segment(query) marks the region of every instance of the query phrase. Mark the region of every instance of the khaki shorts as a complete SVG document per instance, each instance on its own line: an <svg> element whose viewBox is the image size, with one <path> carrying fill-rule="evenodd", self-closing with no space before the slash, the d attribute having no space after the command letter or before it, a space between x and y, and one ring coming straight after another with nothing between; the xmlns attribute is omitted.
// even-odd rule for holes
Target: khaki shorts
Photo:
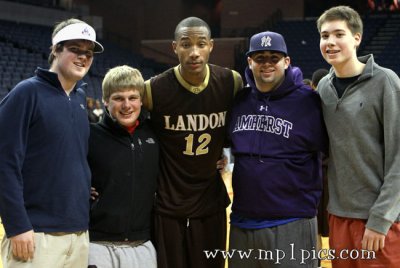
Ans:
<svg viewBox="0 0 400 268"><path fill-rule="evenodd" d="M5 237L3 238L1 246L1 253L4 268L56 268L61 267L69 268L88 267L89 238L88 231L83 232L69 233L35 233L35 250L33 259L28 261L22 261L14 258L11 247L11 241Z"/></svg>

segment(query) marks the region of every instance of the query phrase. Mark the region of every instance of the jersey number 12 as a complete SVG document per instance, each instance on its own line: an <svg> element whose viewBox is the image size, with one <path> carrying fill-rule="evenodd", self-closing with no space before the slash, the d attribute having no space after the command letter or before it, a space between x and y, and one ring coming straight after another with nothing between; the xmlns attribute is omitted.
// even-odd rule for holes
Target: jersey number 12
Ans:
<svg viewBox="0 0 400 268"><path fill-rule="evenodd" d="M189 134L189 135L185 137L186 143L186 150L182 152L184 153L183 154L192 156L193 155L200 155L207 154L209 150L209 148L207 147L211 140L211 135L207 133L203 133L205 134L200 135L197 141L198 145L194 153L193 142L194 138L194 134Z"/></svg>

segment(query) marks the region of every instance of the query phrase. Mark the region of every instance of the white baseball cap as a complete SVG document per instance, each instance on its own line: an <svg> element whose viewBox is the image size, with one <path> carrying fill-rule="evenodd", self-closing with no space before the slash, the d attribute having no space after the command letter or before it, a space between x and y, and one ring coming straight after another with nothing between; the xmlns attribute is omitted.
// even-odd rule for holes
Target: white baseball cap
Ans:
<svg viewBox="0 0 400 268"><path fill-rule="evenodd" d="M53 46L63 41L72 40L78 40L80 39L92 41L95 45L93 53L102 53L104 50L103 46L98 42L96 40L96 33L94 29L89 25L85 23L75 23L67 26L63 28L54 36L52 40L52 44Z"/></svg>

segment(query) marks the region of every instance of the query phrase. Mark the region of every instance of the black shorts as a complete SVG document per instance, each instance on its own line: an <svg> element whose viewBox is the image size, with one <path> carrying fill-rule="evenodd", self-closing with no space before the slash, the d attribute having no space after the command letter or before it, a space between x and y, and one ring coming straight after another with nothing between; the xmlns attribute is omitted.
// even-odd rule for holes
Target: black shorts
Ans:
<svg viewBox="0 0 400 268"><path fill-rule="evenodd" d="M180 219L163 216L155 214L155 244L157 252L157 262L159 268L224 268L225 259L219 254L214 258L208 253L217 250L226 250L226 244L227 221L225 210L211 216L202 218L186 219Z"/></svg>

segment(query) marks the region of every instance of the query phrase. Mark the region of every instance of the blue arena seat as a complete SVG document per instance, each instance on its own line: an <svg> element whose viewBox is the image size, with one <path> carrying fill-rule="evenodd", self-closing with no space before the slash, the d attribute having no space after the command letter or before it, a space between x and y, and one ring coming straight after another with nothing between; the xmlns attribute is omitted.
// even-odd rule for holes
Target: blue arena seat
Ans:
<svg viewBox="0 0 400 268"><path fill-rule="evenodd" d="M52 29L49 27L0 20L0 72L2 72L0 79L1 90L0 101L5 95L4 93L10 90L21 80L32 76L36 67L48 68L47 58L50 51L49 49ZM101 100L101 82L106 72L112 67L125 64L137 68L142 71L145 78L152 76L157 72L163 71L170 67L153 61L147 60L141 55L107 41L108 40L100 40L106 49L104 53L96 55L95 59L89 72L83 80L88 83L87 90L88 96Z"/></svg>

